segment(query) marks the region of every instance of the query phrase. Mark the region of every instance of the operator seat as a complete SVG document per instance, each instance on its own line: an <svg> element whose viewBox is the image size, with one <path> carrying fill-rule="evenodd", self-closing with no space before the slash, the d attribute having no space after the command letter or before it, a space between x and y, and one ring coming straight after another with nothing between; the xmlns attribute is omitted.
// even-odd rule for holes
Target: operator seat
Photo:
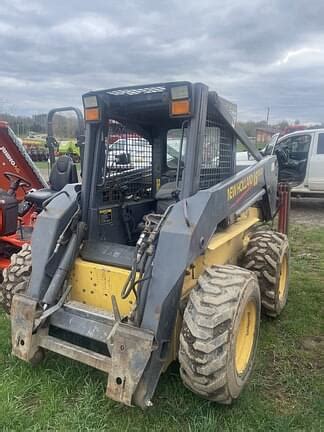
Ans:
<svg viewBox="0 0 324 432"><path fill-rule="evenodd" d="M36 205L37 208L41 209L42 205L45 201L53 196L58 192L64 188L67 184L76 183L78 182L78 178L77 173L76 166L73 161L69 156L63 155L58 158L53 166L50 174L49 181L50 188L45 188L33 191L28 193L25 198L26 201Z"/></svg>
<svg viewBox="0 0 324 432"><path fill-rule="evenodd" d="M157 204L156 208L158 213L164 213L169 206L177 201L177 195L179 191L176 186L176 181L171 181L162 185L158 191L156 192L155 197ZM181 188L181 182L179 182L179 188Z"/></svg>

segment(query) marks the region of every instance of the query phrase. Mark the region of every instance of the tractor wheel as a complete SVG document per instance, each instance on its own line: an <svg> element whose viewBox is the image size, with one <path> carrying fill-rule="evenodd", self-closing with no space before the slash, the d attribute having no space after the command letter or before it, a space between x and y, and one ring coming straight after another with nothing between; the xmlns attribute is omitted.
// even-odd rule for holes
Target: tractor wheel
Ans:
<svg viewBox="0 0 324 432"><path fill-rule="evenodd" d="M30 278L32 268L31 251L31 246L28 244L24 244L19 252L11 256L11 263L3 272L3 281L1 285L1 288L3 296L2 303L3 307L7 314L10 314L12 301L13 297L16 293L21 293L25 291L27 287L28 282Z"/></svg>
<svg viewBox="0 0 324 432"><path fill-rule="evenodd" d="M283 309L287 301L289 280L289 243L286 235L272 231L256 231L251 237L245 255L243 259L242 266L256 273L259 283L261 294L262 309L265 314L272 317L277 317Z"/></svg>
<svg viewBox="0 0 324 432"><path fill-rule="evenodd" d="M206 269L203 275L199 277L198 284L191 292L184 314L180 338L179 354L180 374L184 385L197 394L210 400L225 404L229 404L239 396L250 375L253 366L259 332L261 303L258 282L253 272L231 265L224 266L213 266Z"/></svg>

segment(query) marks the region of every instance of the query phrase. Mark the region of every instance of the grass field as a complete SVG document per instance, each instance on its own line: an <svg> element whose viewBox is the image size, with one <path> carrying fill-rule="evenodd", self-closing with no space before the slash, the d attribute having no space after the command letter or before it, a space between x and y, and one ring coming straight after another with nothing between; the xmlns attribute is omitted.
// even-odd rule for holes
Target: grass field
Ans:
<svg viewBox="0 0 324 432"><path fill-rule="evenodd" d="M4 315L0 314L0 431L7 431L203 431L324 431L324 255L324 230L317 228L308 229L298 224L291 229L292 263L289 303L278 320L263 319L256 366L251 381L238 401L231 407L218 406L196 397L183 387L178 372L178 366L174 365L161 379L154 400L154 407L144 413L136 408L127 408L105 398L106 375L87 367L51 354L42 365L34 369L10 356L9 323Z"/></svg>

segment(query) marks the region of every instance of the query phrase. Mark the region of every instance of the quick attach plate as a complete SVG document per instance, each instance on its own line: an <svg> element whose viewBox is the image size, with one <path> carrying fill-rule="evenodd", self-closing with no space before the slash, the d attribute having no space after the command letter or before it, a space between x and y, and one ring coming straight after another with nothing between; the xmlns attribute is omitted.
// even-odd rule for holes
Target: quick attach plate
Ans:
<svg viewBox="0 0 324 432"><path fill-rule="evenodd" d="M33 357L37 349L38 348L33 346L33 337L32 333L37 303L38 302L30 298L20 294L16 294L13 298L11 310L12 352L12 354L23 360L28 361Z"/></svg>
<svg viewBox="0 0 324 432"><path fill-rule="evenodd" d="M108 377L108 382L106 394L110 398L114 400L132 406L132 397L141 378L152 353L154 334L147 331L133 327L123 323L118 323L109 344L112 349L112 367Z"/></svg>

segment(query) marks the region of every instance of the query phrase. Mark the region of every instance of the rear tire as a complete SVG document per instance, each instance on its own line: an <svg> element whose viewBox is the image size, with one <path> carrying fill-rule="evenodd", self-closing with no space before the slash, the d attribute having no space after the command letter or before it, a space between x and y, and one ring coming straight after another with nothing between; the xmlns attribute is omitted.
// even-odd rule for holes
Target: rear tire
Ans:
<svg viewBox="0 0 324 432"><path fill-rule="evenodd" d="M227 265L225 266L213 266L206 269L203 275L199 277L198 284L191 292L184 314L180 336L179 357L181 378L185 386L202 397L224 404L229 404L239 396L251 373L255 356L259 330L261 302L257 278L253 273L235 266Z"/></svg>
<svg viewBox="0 0 324 432"><path fill-rule="evenodd" d="M26 289L30 278L32 267L31 250L31 246L28 244L24 244L19 252L11 256L11 263L3 272L3 281L1 285L2 297L3 295L2 304L4 309L7 314L10 314L12 301L14 295L18 293L23 293Z"/></svg>
<svg viewBox="0 0 324 432"><path fill-rule="evenodd" d="M257 275L261 292L262 311L267 315L273 317L278 317L286 304L288 295L289 275L289 243L286 235L274 231L269 230L265 231L257 231L251 236L242 264L245 268L252 271Z"/></svg>

